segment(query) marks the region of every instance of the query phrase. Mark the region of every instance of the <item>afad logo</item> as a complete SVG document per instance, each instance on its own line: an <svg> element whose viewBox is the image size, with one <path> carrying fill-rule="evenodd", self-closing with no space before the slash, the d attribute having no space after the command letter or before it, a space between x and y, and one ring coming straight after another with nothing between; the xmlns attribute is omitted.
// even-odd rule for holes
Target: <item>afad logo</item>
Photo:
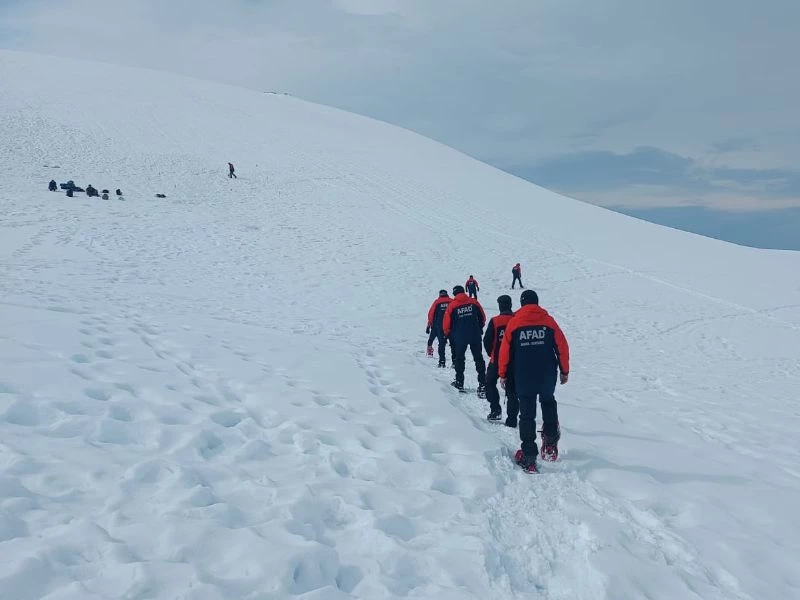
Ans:
<svg viewBox="0 0 800 600"><path fill-rule="evenodd" d="M473 312L473 307L470 303L470 305L468 305L457 308L457 314L459 317L467 315L471 315Z"/></svg>
<svg viewBox="0 0 800 600"><path fill-rule="evenodd" d="M545 340L547 333L545 328L541 328L539 329L528 329L520 331L519 336L521 341L538 340Z"/></svg>

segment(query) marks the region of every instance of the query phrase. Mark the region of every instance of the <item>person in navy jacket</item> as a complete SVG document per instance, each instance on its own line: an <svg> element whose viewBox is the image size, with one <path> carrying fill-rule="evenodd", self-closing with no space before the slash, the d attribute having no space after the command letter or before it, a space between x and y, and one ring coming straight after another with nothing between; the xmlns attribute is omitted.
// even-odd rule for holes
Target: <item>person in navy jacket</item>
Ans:
<svg viewBox="0 0 800 600"><path fill-rule="evenodd" d="M467 293L468 293L469 297L477 299L477 294L480 290L479 285L477 281L472 275L470 275L464 286Z"/></svg>
<svg viewBox="0 0 800 600"><path fill-rule="evenodd" d="M512 289L514 289L517 282L520 284L520 288L525 289L521 279L521 267L520 263L516 263L516 264L512 269Z"/></svg>
<svg viewBox="0 0 800 600"><path fill-rule="evenodd" d="M478 395L483 397L485 385L485 364L482 353L481 339L486 320L485 313L478 300L467 296L463 287L459 285L453 288L453 299L449 304L444 317L443 326L445 336L451 341L453 356L453 362L456 373L455 379L451 384L462 392L464 388L465 355L468 348L472 351L478 377Z"/></svg>
<svg viewBox="0 0 800 600"><path fill-rule="evenodd" d="M501 295L497 300L500 313L488 321L483 340L484 348L489 357L486 375L486 397L490 405L490 412L487 418L492 421L500 420L502 412L500 401L500 395L497 388L498 378L498 364L501 345L507 325L514 315L511 296ZM518 407L513 385L506 385L507 411L506 425L510 427L516 427L517 423Z"/></svg>
<svg viewBox="0 0 800 600"><path fill-rule="evenodd" d="M555 396L555 387L560 374L560 384L566 384L569 378L570 360L568 343L558 323L538 304L539 300L535 290L525 290L520 297L521 307L507 324L500 350L498 372L502 382L507 386L506 379L512 376L514 388L518 398L520 411L519 425L521 448L517 455L517 461L527 471L536 473L536 458L538 451L536 440L536 421L537 397L542 408L542 459L547 460L556 460L558 453L557 443L560 438L560 429Z"/></svg>
<svg viewBox="0 0 800 600"><path fill-rule="evenodd" d="M443 289L439 291L439 295L429 308L428 315L427 326L426 331L429 335L427 346L427 354L430 356L434 355L432 346L434 339L438 339L438 349L439 361L438 366L442 368L446 367L445 353L446 343L446 339L443 327L444 316L448 306L452 299L449 296L447 291Z"/></svg>

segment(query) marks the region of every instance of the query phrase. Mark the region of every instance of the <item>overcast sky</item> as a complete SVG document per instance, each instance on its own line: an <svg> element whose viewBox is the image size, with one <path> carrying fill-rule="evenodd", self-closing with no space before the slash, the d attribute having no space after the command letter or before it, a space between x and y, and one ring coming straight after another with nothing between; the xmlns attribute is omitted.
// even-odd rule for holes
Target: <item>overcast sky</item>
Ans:
<svg viewBox="0 0 800 600"><path fill-rule="evenodd" d="M406 126L541 184L596 203L640 207L694 205L740 210L800 206L800 74L800 0L178 0L0 0L0 46L155 68L265 90L283 91Z"/></svg>

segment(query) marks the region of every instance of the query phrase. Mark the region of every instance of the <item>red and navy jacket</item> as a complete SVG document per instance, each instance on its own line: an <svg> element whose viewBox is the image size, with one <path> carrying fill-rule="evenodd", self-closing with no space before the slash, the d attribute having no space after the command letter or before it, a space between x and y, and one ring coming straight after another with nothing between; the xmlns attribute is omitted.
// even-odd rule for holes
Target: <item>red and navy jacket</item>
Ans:
<svg viewBox="0 0 800 600"><path fill-rule="evenodd" d="M470 277L466 282L464 287L468 291L479 291L479 285L477 281L472 277Z"/></svg>
<svg viewBox="0 0 800 600"><path fill-rule="evenodd" d="M438 297L432 304L428 312L428 317L427 326L436 331L442 329L444 316L448 305L452 299L446 296L444 297Z"/></svg>
<svg viewBox="0 0 800 600"><path fill-rule="evenodd" d="M564 374L569 374L569 348L566 338L556 321L541 306L530 304L520 308L507 325L501 346L498 367L498 375L502 378L513 374L517 394L521 396L534 395L540 393L552 393L555 388L558 368Z"/></svg>
<svg viewBox="0 0 800 600"><path fill-rule="evenodd" d="M521 267L519 263L517 263L512 269L512 274L519 276L521 276Z"/></svg>
<svg viewBox="0 0 800 600"><path fill-rule="evenodd" d="M475 337L480 339L486 320L485 312L478 301L462 292L456 294L448 306L444 316L443 327L445 336L449 338L468 339Z"/></svg>
<svg viewBox="0 0 800 600"><path fill-rule="evenodd" d="M497 364L502 341L508 323L515 314L511 311L507 312L503 312L489 320L483 340L484 349L489 356L489 362Z"/></svg>

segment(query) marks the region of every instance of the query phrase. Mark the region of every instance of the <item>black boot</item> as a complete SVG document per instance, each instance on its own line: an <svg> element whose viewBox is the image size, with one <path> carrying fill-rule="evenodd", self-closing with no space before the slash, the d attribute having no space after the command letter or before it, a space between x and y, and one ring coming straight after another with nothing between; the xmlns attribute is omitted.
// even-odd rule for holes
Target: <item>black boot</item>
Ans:
<svg viewBox="0 0 800 600"><path fill-rule="evenodd" d="M451 382L451 386L458 390L463 392L464 390L464 386L463 382L457 380L453 380L455 381Z"/></svg>
<svg viewBox="0 0 800 600"><path fill-rule="evenodd" d="M517 419L510 416L508 416L505 421L505 425L508 427L512 428L516 428L517 426Z"/></svg>
<svg viewBox="0 0 800 600"><path fill-rule="evenodd" d="M501 415L502 415L501 411L498 407L497 409L493 408L492 408L486 418L490 421L498 421L501 419Z"/></svg>

